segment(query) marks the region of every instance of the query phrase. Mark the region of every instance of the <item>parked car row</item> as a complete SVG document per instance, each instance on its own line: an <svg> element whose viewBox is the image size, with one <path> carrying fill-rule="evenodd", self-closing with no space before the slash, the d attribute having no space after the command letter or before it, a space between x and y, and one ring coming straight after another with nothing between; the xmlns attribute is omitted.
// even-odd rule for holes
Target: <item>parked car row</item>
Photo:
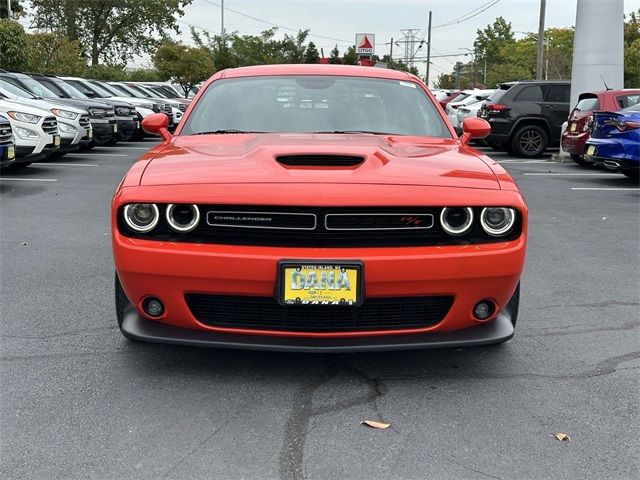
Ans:
<svg viewBox="0 0 640 480"><path fill-rule="evenodd" d="M71 77L60 77L35 73L11 72L0 69L0 168L23 168L34 162L49 158L57 158L73 151L90 149L97 145L111 145L121 141L140 140L145 135L141 127L141 120L152 113L164 113L167 117L170 131L176 128L191 101L182 97L170 84L148 84L136 82L109 82Z"/></svg>

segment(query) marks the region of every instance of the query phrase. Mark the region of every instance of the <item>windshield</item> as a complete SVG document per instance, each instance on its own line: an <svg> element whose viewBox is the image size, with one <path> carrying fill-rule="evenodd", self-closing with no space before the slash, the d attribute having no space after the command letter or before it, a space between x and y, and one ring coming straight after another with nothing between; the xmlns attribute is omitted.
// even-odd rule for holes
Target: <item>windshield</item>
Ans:
<svg viewBox="0 0 640 480"><path fill-rule="evenodd" d="M119 91L121 96L123 95L127 97L140 97L140 94L130 89L124 85L118 84L110 84L111 87L116 90Z"/></svg>
<svg viewBox="0 0 640 480"><path fill-rule="evenodd" d="M152 95L142 87L138 85L127 85L128 89L134 92L139 96L148 97L146 98L152 97Z"/></svg>
<svg viewBox="0 0 640 480"><path fill-rule="evenodd" d="M210 84L187 119L180 134L186 135L211 132L222 133L229 131L240 132L245 131L269 133L293 132L354 133L360 132L386 134L411 135L451 138L450 133L435 106L424 91L415 82L359 77L333 76L292 76L251 77L219 80Z"/></svg>
<svg viewBox="0 0 640 480"><path fill-rule="evenodd" d="M39 97L44 98L56 99L61 98L49 89L40 83L25 75L21 75L18 80L23 84L35 95Z"/></svg>
<svg viewBox="0 0 640 480"><path fill-rule="evenodd" d="M99 95L104 97L121 96L121 93L113 89L111 89L109 85L100 83L96 81L88 81L86 87L92 90Z"/></svg>
<svg viewBox="0 0 640 480"><path fill-rule="evenodd" d="M61 80L56 80L49 78L42 78L38 77L37 81L53 91L60 97L67 98L86 99L87 97L81 92L74 87L65 82Z"/></svg>
<svg viewBox="0 0 640 480"><path fill-rule="evenodd" d="M2 78L0 78L0 88L5 91L5 96L8 92L8 97L11 96L34 99L37 98L29 92L10 83L6 81Z"/></svg>

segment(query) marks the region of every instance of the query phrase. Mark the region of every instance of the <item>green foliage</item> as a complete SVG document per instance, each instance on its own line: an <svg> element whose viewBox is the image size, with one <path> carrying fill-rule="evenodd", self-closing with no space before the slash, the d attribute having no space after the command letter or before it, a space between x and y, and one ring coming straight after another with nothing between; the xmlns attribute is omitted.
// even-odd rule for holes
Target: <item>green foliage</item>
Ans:
<svg viewBox="0 0 640 480"><path fill-rule="evenodd" d="M86 68L86 62L82 55L82 48L78 41L73 41L62 35L57 33L38 33L26 35L27 45L26 65L25 70L40 73L73 76L78 76L83 74Z"/></svg>
<svg viewBox="0 0 640 480"><path fill-rule="evenodd" d="M155 82L166 81L167 77L163 76L157 69L138 69L127 72L127 80L131 81L142 82Z"/></svg>
<svg viewBox="0 0 640 480"><path fill-rule="evenodd" d="M12 20L0 19L0 68L9 70L13 69L20 70L24 68L27 49L27 44L26 35L22 26L17 22Z"/></svg>
<svg viewBox="0 0 640 480"><path fill-rule="evenodd" d="M182 44L172 43L166 43L157 50L154 56L154 63L157 69L164 78L169 79L181 86L184 92L186 97L191 89L193 87L210 77L215 72L214 63L210 53L206 48L200 47L190 47Z"/></svg>
<svg viewBox="0 0 640 480"><path fill-rule="evenodd" d="M455 84L455 77L456 76L444 73L438 75L433 83L434 88L441 89L452 89Z"/></svg>
<svg viewBox="0 0 640 480"><path fill-rule="evenodd" d="M635 88L640 87L640 9L636 12L631 12L629 19L625 21L624 30L624 84L625 88Z"/></svg>
<svg viewBox="0 0 640 480"><path fill-rule="evenodd" d="M109 65L100 64L88 66L85 72L84 77L98 80L115 81L123 81L127 80L127 75L122 65Z"/></svg>
<svg viewBox="0 0 640 480"><path fill-rule="evenodd" d="M24 9L19 0L11 0L12 18L17 18L25 14ZM0 0L0 19L4 19L8 18L7 1L5 0Z"/></svg>
<svg viewBox="0 0 640 480"><path fill-rule="evenodd" d="M330 64L340 64L342 63L342 59L340 58L340 54L339 50L336 45L331 51L330 53L329 60L328 60Z"/></svg>
<svg viewBox="0 0 640 480"><path fill-rule="evenodd" d="M357 65L358 63L358 55L356 52L355 44L351 46L349 46L347 50L344 54L342 59L342 63L346 65Z"/></svg>
<svg viewBox="0 0 640 480"><path fill-rule="evenodd" d="M184 14L182 8L193 0L105 0L97 1L75 0L31 0L31 6L35 11L35 27L58 31L72 40L78 40L88 49L87 54L94 66L102 60L108 63L119 62L125 63L136 55L153 52L158 43L157 35L165 35L170 31L178 33L177 19Z"/></svg>
<svg viewBox="0 0 640 480"><path fill-rule="evenodd" d="M315 64L319 63L320 57L319 51L318 51L316 46L313 42L309 42L305 51L304 63L308 63Z"/></svg>
<svg viewBox="0 0 640 480"><path fill-rule="evenodd" d="M509 44L513 44L515 41L513 32L511 28L511 23L506 21L503 17L498 17L493 24L489 25L483 30L478 29L476 39L474 43L474 49L478 58L484 62L485 58L488 64L495 64L500 63L502 59L500 51L503 47Z"/></svg>

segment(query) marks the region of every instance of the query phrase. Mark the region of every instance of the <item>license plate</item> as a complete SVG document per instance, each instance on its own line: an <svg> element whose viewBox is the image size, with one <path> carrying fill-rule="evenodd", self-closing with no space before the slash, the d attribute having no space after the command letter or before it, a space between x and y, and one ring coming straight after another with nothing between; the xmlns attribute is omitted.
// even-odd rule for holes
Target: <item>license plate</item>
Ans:
<svg viewBox="0 0 640 480"><path fill-rule="evenodd" d="M577 123L572 123L570 128L570 132L575 132L577 129L577 125L578 127Z"/></svg>
<svg viewBox="0 0 640 480"><path fill-rule="evenodd" d="M10 145L7 149L7 159L9 159L10 160L15 158L15 147L14 145Z"/></svg>
<svg viewBox="0 0 640 480"><path fill-rule="evenodd" d="M136 130L140 129L140 122L138 121L136 121Z"/></svg>
<svg viewBox="0 0 640 480"><path fill-rule="evenodd" d="M118 129L118 128L117 124L114 124L113 127L113 133L117 133Z"/></svg>
<svg viewBox="0 0 640 480"><path fill-rule="evenodd" d="M587 155L591 156L595 155L596 151L596 147L592 145L589 145L587 149Z"/></svg>
<svg viewBox="0 0 640 480"><path fill-rule="evenodd" d="M93 137L93 130L91 127L88 131L88 137L90 141Z"/></svg>
<svg viewBox="0 0 640 480"><path fill-rule="evenodd" d="M284 262L280 263L279 278L280 289L279 300L282 305L321 305L352 306L359 305L362 301L362 265L358 263L319 263L302 261L300 262Z"/></svg>
<svg viewBox="0 0 640 480"><path fill-rule="evenodd" d="M54 135L53 138L53 142L55 147L59 147L60 145L60 136L58 135Z"/></svg>

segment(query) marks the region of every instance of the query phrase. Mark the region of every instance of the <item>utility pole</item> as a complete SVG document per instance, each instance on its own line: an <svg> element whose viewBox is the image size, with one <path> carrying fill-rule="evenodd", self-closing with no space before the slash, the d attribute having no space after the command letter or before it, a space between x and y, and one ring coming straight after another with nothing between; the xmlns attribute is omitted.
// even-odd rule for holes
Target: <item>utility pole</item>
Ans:
<svg viewBox="0 0 640 480"><path fill-rule="evenodd" d="M221 0L221 34L224 39L225 32L224 25L224 0Z"/></svg>
<svg viewBox="0 0 640 480"><path fill-rule="evenodd" d="M7 19L11 19L12 18L11 1L12 0L7 0Z"/></svg>
<svg viewBox="0 0 640 480"><path fill-rule="evenodd" d="M425 82L428 88L429 87L430 75L430 61L431 53L430 55L431 45L431 39L432 17L432 11L429 11L428 33L427 48L427 56L426 73Z"/></svg>
<svg viewBox="0 0 640 480"><path fill-rule="evenodd" d="M390 51L389 60L387 68L392 68L393 56L393 46L394 42L393 41L393 37L391 37L390 46Z"/></svg>
<svg viewBox="0 0 640 480"><path fill-rule="evenodd" d="M540 7L539 25L538 36L537 55L536 74L536 80L542 80L543 74L544 39L545 23L546 0L541 0Z"/></svg>
<svg viewBox="0 0 640 480"><path fill-rule="evenodd" d="M455 70L456 74L455 81L455 89L458 90L460 89L460 71L462 64L462 63L458 61L455 65Z"/></svg>

